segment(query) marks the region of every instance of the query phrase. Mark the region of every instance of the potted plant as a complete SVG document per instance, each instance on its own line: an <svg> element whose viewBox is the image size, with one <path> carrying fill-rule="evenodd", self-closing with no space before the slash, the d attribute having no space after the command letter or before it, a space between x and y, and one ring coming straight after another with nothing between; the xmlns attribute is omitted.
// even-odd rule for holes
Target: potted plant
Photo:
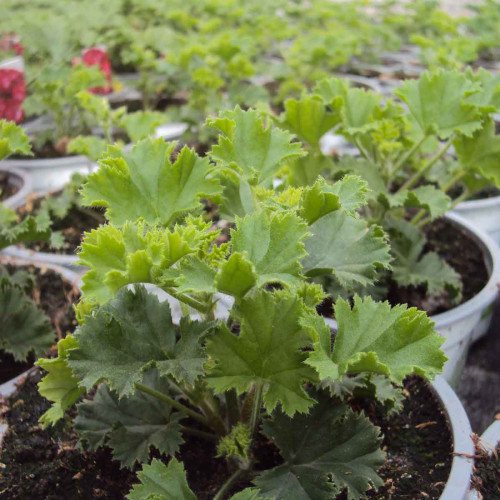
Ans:
<svg viewBox="0 0 500 500"><path fill-rule="evenodd" d="M137 484L130 485L129 499L162 494L182 498L197 498L191 489L195 483L196 495L226 498L243 490L236 498L288 498L292 492L300 498L328 498L346 489L350 498L358 498L368 489L384 485L376 471L383 463L378 429L356 407L351 397L356 386L371 401L381 396L390 408L397 402L392 382L399 386L411 372L430 379L440 372L446 359L440 348L442 342L424 312L356 296L353 304L339 298L336 305L339 330L333 341L328 327L315 308L325 296L321 288L303 277L310 220L335 212L337 218L357 220L349 209L351 197L333 195L323 183L301 193L293 204L290 197L274 193L255 203L253 212L236 220L229 244L214 244L219 234L197 216L202 198L219 196L222 190L209 162L185 147L173 163L169 158L173 145L147 138L132 148L132 157L111 155L103 158L100 170L90 176L83 190L84 200L102 200L110 222L87 234L79 258L92 269L83 277L83 298L76 310L80 326L74 335L60 341L58 359L40 359L38 364L48 372L39 390L54 403L41 419L44 427L56 423L73 404L99 384L79 406L75 425L85 448L94 449L105 443L112 448L114 457L127 467L144 462ZM228 137L221 137L219 149L212 153L227 157L228 167L238 173L268 157L267 165L300 150L287 133L263 127L263 134L274 138L253 145L254 158L244 155L248 147L231 134L231 120L221 117L218 126L225 124ZM201 452L209 463L221 464L215 481L195 480L179 447L184 439L195 444L197 469ZM162 303L142 286L127 288L130 283L152 283L184 304L184 316L174 325L168 303ZM235 299L227 320L216 320L213 313L216 292L226 293ZM338 182L341 193L347 186L355 197L362 197L362 185L352 186L349 179ZM148 463L152 445L166 458ZM231 160L237 143L242 147L238 165ZM422 379L414 387L432 399ZM122 175L121 187L106 181ZM391 393L387 401L378 390L383 387ZM129 427L140 416L142 429ZM140 158L141 170L130 158ZM251 112L242 119L256 120ZM191 310L198 314L199 321L193 320Z"/></svg>
<svg viewBox="0 0 500 500"><path fill-rule="evenodd" d="M486 74L464 75L453 72L439 72L431 76L426 74L419 80L407 81L396 94L407 101L408 111L391 101L382 104L380 95L348 87L344 82L334 79L319 82L314 93L285 103L285 111L276 123L296 134L307 146L309 154L281 172L286 184L298 186L310 185L321 172L336 180L347 174L359 175L367 181L370 192L360 212L364 218L383 227L389 235L393 260L391 274L384 270L375 288L371 287L362 292L390 298L393 303L408 302L428 310L437 322L437 329L448 338L444 348L450 360L444 371L449 380L457 382L473 332L485 332L487 325L482 316L497 295L496 284L499 278L497 248L489 238L470 224L451 215L446 216L445 222L438 219L461 200L452 201L446 193L449 189L422 180L453 143L459 144L468 144L474 131L488 126L488 114L492 108ZM465 241L474 242L468 251L472 260L465 266L476 265L483 269L482 279L465 300L460 298L462 277L439 256L451 251L453 238L465 234ZM319 141L328 128L333 128L357 148L359 157L341 157L337 160L323 156ZM469 162L461 167L461 177L449 178L450 186L465 176L481 171L481 165ZM450 228L448 243L439 242L436 237L443 234L444 229L432 230L432 220L435 227L444 224ZM455 89L466 102L450 92L449 98L455 107L441 101L441 95L446 95L446 89ZM334 276L333 281L328 278L331 293L336 296L339 279ZM352 293L363 283L351 283ZM315 245L313 237L309 242L311 254ZM460 245L464 256L465 244L463 235ZM426 296L439 298L426 303ZM450 302L446 306L442 301L447 295ZM440 147L439 138L448 140ZM426 238L434 238L431 244L426 243ZM448 258L457 268L457 260ZM419 102L425 109L418 110ZM436 248L437 252L430 251L430 247Z"/></svg>

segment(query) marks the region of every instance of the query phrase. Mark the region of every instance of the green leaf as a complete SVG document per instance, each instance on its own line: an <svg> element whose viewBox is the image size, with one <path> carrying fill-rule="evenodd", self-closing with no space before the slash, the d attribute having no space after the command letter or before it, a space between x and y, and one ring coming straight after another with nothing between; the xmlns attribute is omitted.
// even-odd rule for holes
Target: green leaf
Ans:
<svg viewBox="0 0 500 500"><path fill-rule="evenodd" d="M308 228L313 235L306 240L306 250L308 255L303 261L304 270L308 276L315 276L327 274L333 274L344 288L358 282L364 285L372 283L375 277L378 268L389 268L391 259L385 233L377 226L373 225L369 228L365 220L357 219L340 211L336 211L328 214L319 219Z"/></svg>
<svg viewBox="0 0 500 500"><path fill-rule="evenodd" d="M9 246L29 242L46 242L50 241L51 235L51 230L48 228L40 228L35 218L31 216L27 216L21 223L10 225L6 225L0 228L0 250ZM2 211L2 218L6 221L14 222L13 219L8 211Z"/></svg>
<svg viewBox="0 0 500 500"><path fill-rule="evenodd" d="M302 141L308 144L313 148L318 149L320 138L338 123L338 117L333 113L328 111L322 99L317 96L302 96L300 100L292 99L285 100L285 110L279 119L279 125L293 133Z"/></svg>
<svg viewBox="0 0 500 500"><path fill-rule="evenodd" d="M47 316L35 303L16 282L12 282L6 274L5 276L0 276L0 321L2 326L0 330L0 349L13 355L16 361L25 361L31 352L39 356L51 347L55 339L54 331Z"/></svg>
<svg viewBox="0 0 500 500"><path fill-rule="evenodd" d="M69 143L67 149L68 153L72 153L86 156L93 161L97 161L102 155L105 152L107 144L105 140L95 136L78 136Z"/></svg>
<svg viewBox="0 0 500 500"><path fill-rule="evenodd" d="M164 113L156 111L135 111L137 112L127 114L123 117L120 124L126 131L128 136L132 142L136 142L147 137L148 136L153 135L157 127L166 123L168 119Z"/></svg>
<svg viewBox="0 0 500 500"><path fill-rule="evenodd" d="M353 214L362 206L366 204L366 199L368 191L367 183L357 175L345 175L341 180L334 183L328 190L337 195L338 195L343 210L348 213Z"/></svg>
<svg viewBox="0 0 500 500"><path fill-rule="evenodd" d="M210 154L211 158L220 166L240 169L246 179L256 178L259 184L272 179L284 161L300 157L305 154L300 143L292 143L292 136L285 131L265 125L264 121L255 110L244 111L237 106L234 110L222 112L218 118L209 119L208 124L220 131L218 144L212 147Z"/></svg>
<svg viewBox="0 0 500 500"><path fill-rule="evenodd" d="M256 285L258 277L254 266L242 253L234 252L221 266L216 276L215 285L220 292L231 295L240 299Z"/></svg>
<svg viewBox="0 0 500 500"><path fill-rule="evenodd" d="M19 154L27 156L31 156L33 155L29 141L29 139L22 128L14 123L6 120L0 120L0 161L13 154Z"/></svg>
<svg viewBox="0 0 500 500"><path fill-rule="evenodd" d="M106 215L111 222L119 226L123 225L127 221L135 222L141 218L151 225L158 224L168 226L183 214L201 206L200 199L204 197L212 197L221 193L218 181L210 177L211 167L208 158L201 158L193 151L184 147L173 164L169 159L175 147L175 142L167 143L162 139L144 139L136 144L127 153L111 147L100 162L100 169L89 177L82 189L83 203L92 206L103 206L107 208Z"/></svg>
<svg viewBox="0 0 500 500"><path fill-rule="evenodd" d="M454 297L459 297L462 285L460 275L435 252L424 252L426 241L425 237L415 228L404 221L391 221L388 226L391 237L391 251L394 257L392 272L392 279L402 286L409 286L426 285L428 294L433 294L448 289Z"/></svg>
<svg viewBox="0 0 500 500"><path fill-rule="evenodd" d="M466 102L470 103L479 108L484 113L495 113L500 107L500 76L480 67L475 75L470 69L466 74L473 82L479 82L481 85L481 89L477 92L467 97Z"/></svg>
<svg viewBox="0 0 500 500"><path fill-rule="evenodd" d="M392 381L400 384L407 375L414 373L427 378L432 378L441 372L446 358L440 348L444 340L434 331L434 325L424 312L402 305L391 307L388 302L376 302L369 297L362 299L355 295L352 309L347 301L338 298L335 308L335 314L338 324L338 330L332 350L324 350L324 345L317 342L307 362L317 370L321 380L329 379L338 380L345 374L368 372L384 374Z"/></svg>
<svg viewBox="0 0 500 500"><path fill-rule="evenodd" d="M67 362L68 350L78 347L78 342L73 336L69 335L58 342L58 357L39 359L35 364L39 366L48 373L38 385L39 393L48 400L52 402L52 407L42 415L39 420L44 429L54 424L64 417L64 412L71 406L77 402L80 397L85 391L78 386L79 379L74 376L72 371Z"/></svg>
<svg viewBox="0 0 500 500"><path fill-rule="evenodd" d="M145 500L149 499L162 500L196 500L196 497L189 487L187 482L185 470L182 463L172 458L167 466L157 459L153 459L150 465L143 465L142 471L137 473L140 480L140 484L136 484L127 496L127 500Z"/></svg>
<svg viewBox="0 0 500 500"><path fill-rule="evenodd" d="M81 250L79 254L79 264L91 268L84 276L82 289L86 298L95 299L99 304L103 304L115 296L116 292L124 286L133 283L151 283L155 284L163 272L179 261L184 256L194 253L197 249L197 244L189 239L186 232L177 227L173 232L162 228L148 228L142 224L125 223L121 229L110 225L104 225L86 234L81 246Z"/></svg>
<svg viewBox="0 0 500 500"><path fill-rule="evenodd" d="M257 285L261 286L270 282L277 282L287 285L293 285L298 283L301 270L300 260L306 255L302 241L307 235L307 225L298 217L291 213L278 213L257 212L242 219L237 219L236 230L231 230L232 253L238 252L244 254L247 260L254 266L257 277Z"/></svg>
<svg viewBox="0 0 500 500"><path fill-rule="evenodd" d="M259 490L255 488L246 488L246 489L234 495L229 499L232 500L272 500L271 498L263 497L261 495Z"/></svg>
<svg viewBox="0 0 500 500"><path fill-rule="evenodd" d="M320 174L330 171L333 165L332 159L324 156L320 153L313 152L304 157L297 158L289 163L289 182L291 186L312 186Z"/></svg>
<svg viewBox="0 0 500 500"><path fill-rule="evenodd" d="M299 215L309 224L311 224L328 213L333 212L341 208L341 203L338 195L331 192L324 179L320 177L313 186L305 188L301 193Z"/></svg>
<svg viewBox="0 0 500 500"><path fill-rule="evenodd" d="M87 317L85 323L79 327L75 334L80 347L69 351L69 366L80 380L80 385L88 390L101 381L107 382L112 390L116 390L120 396L132 394L136 383L140 383L145 371L156 365L160 375L165 376L170 375L179 381L193 384L204 372L203 365L207 361L200 343L212 324L194 322L186 318L181 318L178 341L176 329L172 323L170 308L167 302L160 303L156 295L147 292L144 287L136 287L134 291L125 289L121 290L115 299L98 309L95 315Z"/></svg>
<svg viewBox="0 0 500 500"><path fill-rule="evenodd" d="M208 376L208 383L218 394L233 388L240 394L248 391L253 384L262 384L264 405L267 411L272 411L280 401L285 414L292 415L296 412L306 412L313 403L302 387L303 382L311 379L312 372L303 363L306 355L300 349L306 345L305 333L299 321L304 307L296 297L282 293L272 293L260 291L253 296L243 299L239 304L238 313L241 317L241 327L239 336L235 335L222 323L216 333L207 342L207 352L216 362Z"/></svg>
<svg viewBox="0 0 500 500"><path fill-rule="evenodd" d="M263 425L265 435L278 446L286 463L260 474L254 481L263 496L270 496L275 499L316 500L330 500L346 488L348 500L357 500L373 485L376 489L384 484L375 471L384 463L384 455L380 448L381 441L378 429L366 417L354 413L344 405L336 404L329 398L318 394L319 403L313 407L308 415L297 415L292 419L279 412L274 413L272 420L265 421Z"/></svg>
<svg viewBox="0 0 500 500"><path fill-rule="evenodd" d="M495 135L495 125L492 119L488 119L485 123L483 128L475 133L472 137L459 137L454 142L455 151L461 167L466 171L470 171L477 172L491 182L495 184L496 187L500 187L500 136Z"/></svg>
<svg viewBox="0 0 500 500"><path fill-rule="evenodd" d="M435 134L442 139L447 139L454 133L471 137L474 132L482 127L475 107L466 101L467 97L479 90L479 84L472 82L463 75L457 71L438 71L433 73L424 72L418 80L406 80L394 93L406 103L420 130L423 135Z"/></svg>
<svg viewBox="0 0 500 500"><path fill-rule="evenodd" d="M138 462L145 462L149 460L151 446L155 448L160 452L169 455L173 455L178 452L179 446L183 443L179 421L183 417L183 413L173 412L168 404L152 396L137 391L132 395L120 399L105 385L100 385L92 401L85 401L77 405L78 414L75 420L75 429L80 435L80 440L94 450L106 443L112 450L114 459L119 460L123 466L131 468ZM162 382L155 370L151 370L143 376L145 385L161 392L168 392L168 382Z"/></svg>

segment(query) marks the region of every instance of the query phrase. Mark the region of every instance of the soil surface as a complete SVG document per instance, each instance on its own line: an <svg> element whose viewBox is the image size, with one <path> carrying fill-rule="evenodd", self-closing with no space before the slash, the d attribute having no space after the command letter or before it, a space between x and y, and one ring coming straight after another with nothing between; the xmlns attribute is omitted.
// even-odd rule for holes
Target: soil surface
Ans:
<svg viewBox="0 0 500 500"><path fill-rule="evenodd" d="M78 290L69 283L63 280L61 276L52 270L47 268L40 268L33 266L15 266L7 265L6 267L11 274L20 269L28 271L35 276L35 285L30 296L49 317L56 333L58 338L62 338L73 331L76 325L76 321L74 311L72 305L79 296ZM12 356L5 353L0 353L0 384L13 378L29 368L35 360L31 358L26 362L16 362ZM54 341L58 340L54 337Z"/></svg>
<svg viewBox="0 0 500 500"><path fill-rule="evenodd" d="M49 403L38 394L36 385L40 379L40 372L36 370L11 398L4 409L4 415L10 425L0 456L2 471L0 478L0 494L2 499L42 498L51 500L76 499L123 499L135 480L135 475L112 460L107 448L94 452L76 450L77 437L66 420L53 428L42 430L37 420L49 407ZM420 379L413 377L406 381L406 398L401 414L386 418L373 403L354 399L351 404L356 409L364 409L373 422L391 435L384 438L383 447L387 455L387 461L378 472L386 484L377 492L370 491L367 497L379 500L391 498L426 499L439 499L450 471L452 445L447 422L428 386ZM227 479L229 472L223 459L216 457L215 444L187 435L179 454L187 470L188 482L200 500L211 499L222 483ZM281 461L278 450L261 436L253 449L258 471L278 465ZM251 481L245 480L237 484L237 490L248 486ZM345 500L346 496L342 493L337 500Z"/></svg>
<svg viewBox="0 0 500 500"><path fill-rule="evenodd" d="M391 280L387 284L387 294L385 298L393 305L403 304L423 310L432 315L447 311L470 299L479 293L486 284L489 277L483 258L483 252L474 240L470 238L466 232L445 219L438 219L425 228L427 243L424 252L432 251L436 252L460 275L463 287L461 300L458 304L447 291L438 294L427 295L425 286L416 286L401 287ZM318 308L319 313L328 317L333 317L333 303L331 298L327 298Z"/></svg>
<svg viewBox="0 0 500 500"><path fill-rule="evenodd" d="M458 393L469 417L473 431L481 435L494 420L496 415L500 414L500 366L500 298L494 305L492 322L487 334L481 339L472 345L469 351L466 366L462 374Z"/></svg>
<svg viewBox="0 0 500 500"><path fill-rule="evenodd" d="M14 195L19 191L19 187L15 186L12 182L12 174L4 171L0 171L0 202L1 202Z"/></svg>
<svg viewBox="0 0 500 500"><path fill-rule="evenodd" d="M84 207L80 207L72 206L64 218L54 218L51 227L52 231L61 231L64 241L64 245L60 248L53 248L49 242L31 242L26 244L26 247L33 251L69 255L74 255L80 245L83 238L83 233L96 228L105 221L104 216L97 209ZM22 207L18 209L18 214L22 217L36 214L44 198L41 197L30 200ZM60 193L55 193L51 196L56 196Z"/></svg>
<svg viewBox="0 0 500 500"><path fill-rule="evenodd" d="M492 450L484 449L479 445L476 448L476 456L480 458L475 459L474 474L472 481L475 489L479 491L484 500L500 500L500 445L490 454Z"/></svg>

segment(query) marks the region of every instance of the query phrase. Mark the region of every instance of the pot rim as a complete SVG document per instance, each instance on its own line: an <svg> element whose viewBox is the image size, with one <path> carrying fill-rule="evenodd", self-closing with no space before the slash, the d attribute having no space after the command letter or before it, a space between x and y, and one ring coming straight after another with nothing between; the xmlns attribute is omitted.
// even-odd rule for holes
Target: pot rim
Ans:
<svg viewBox="0 0 500 500"><path fill-rule="evenodd" d="M490 272L489 278L486 284L475 296L463 303L445 312L429 316L434 323L437 329L443 328L477 312L487 307L493 303L498 294L498 290L497 285L500 281L500 249L493 239L486 233L482 230L477 228L462 216L448 211L443 217L466 230L483 252L485 261ZM325 318L326 323L333 328L337 328L337 321L332 318Z"/></svg>
<svg viewBox="0 0 500 500"><path fill-rule="evenodd" d="M453 210L455 211L462 212L474 209L489 208L500 205L500 195L482 199L474 200L470 200L459 203Z"/></svg>
<svg viewBox="0 0 500 500"><path fill-rule="evenodd" d="M89 158L83 155L70 155L66 156L53 158L31 158L11 160L13 159L1 160L0 166L9 168L14 167L20 169L54 169L71 166L81 166L83 165L88 166L90 174L93 163Z"/></svg>
<svg viewBox="0 0 500 500"><path fill-rule="evenodd" d="M4 166L2 163L0 163L0 171L6 172L21 180L21 185L19 191L2 202L3 206L10 208L14 208L20 204L24 202L27 197L32 190L32 184L30 176L24 171L13 167Z"/></svg>

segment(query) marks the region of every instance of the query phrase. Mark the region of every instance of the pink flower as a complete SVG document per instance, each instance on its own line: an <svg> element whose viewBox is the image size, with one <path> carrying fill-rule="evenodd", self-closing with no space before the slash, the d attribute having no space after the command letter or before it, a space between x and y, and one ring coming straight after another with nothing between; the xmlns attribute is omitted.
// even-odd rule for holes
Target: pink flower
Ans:
<svg viewBox="0 0 500 500"><path fill-rule="evenodd" d="M22 109L22 104L26 96L26 87L23 73L21 71L13 69L0 68L0 117L17 123L21 123L24 117L24 112Z"/></svg>
<svg viewBox="0 0 500 500"><path fill-rule="evenodd" d="M106 50L98 47L93 47L82 51L82 58L77 58L72 61L74 65L81 63L87 66L92 66L96 65L99 66L105 77L107 82L107 87L101 87L90 89L92 93L107 94L112 91L111 83L112 77L111 65Z"/></svg>
<svg viewBox="0 0 500 500"><path fill-rule="evenodd" d="M10 33L12 34L7 34L0 38L0 51L8 51L13 50L16 55L22 55L25 49L25 47L20 43L20 39L17 35Z"/></svg>

